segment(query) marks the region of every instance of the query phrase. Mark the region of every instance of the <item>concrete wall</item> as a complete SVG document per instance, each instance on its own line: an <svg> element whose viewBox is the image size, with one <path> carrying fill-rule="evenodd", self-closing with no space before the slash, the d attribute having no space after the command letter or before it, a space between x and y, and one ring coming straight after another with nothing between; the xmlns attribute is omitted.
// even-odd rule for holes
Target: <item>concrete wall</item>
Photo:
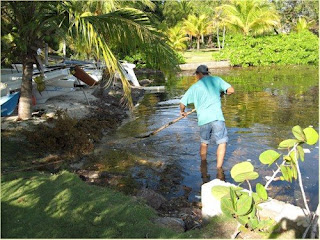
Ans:
<svg viewBox="0 0 320 240"><path fill-rule="evenodd" d="M196 63L180 64L179 67L180 67L182 71L195 71L198 66L201 65L207 65L209 69L220 68L230 67L231 66L229 61L214 61L210 62L204 62Z"/></svg>

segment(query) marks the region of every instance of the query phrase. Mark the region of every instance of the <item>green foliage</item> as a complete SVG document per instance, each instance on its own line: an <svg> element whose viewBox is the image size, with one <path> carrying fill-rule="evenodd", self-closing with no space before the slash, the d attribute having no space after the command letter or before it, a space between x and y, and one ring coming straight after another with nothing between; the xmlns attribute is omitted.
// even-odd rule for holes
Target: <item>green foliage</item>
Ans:
<svg viewBox="0 0 320 240"><path fill-rule="evenodd" d="M239 223L246 229L253 230L257 230L259 231L270 228L266 225L273 223L272 221L267 221L263 223L260 222L257 216L257 205L262 202L268 199L267 192L261 184L256 184L256 189L257 193L252 192L250 184L248 180L252 180L257 178L259 176L258 173L254 172L254 168L252 164L248 162L242 162L233 166L231 170L231 175L233 179L237 182L242 182L247 180L250 187L250 192L249 194L241 188L237 187L214 186L212 189L212 193L215 198L220 199L221 209L226 216L236 218Z"/></svg>
<svg viewBox="0 0 320 240"><path fill-rule="evenodd" d="M315 128L309 127L307 129L306 127L303 131L306 137L306 143L309 145L313 145L318 141L319 137L318 133L313 129Z"/></svg>
<svg viewBox="0 0 320 240"><path fill-rule="evenodd" d="M310 32L308 31L304 31L300 33L281 34L280 35L254 37L249 36L245 37L241 35L228 35L226 38L225 48L218 53L213 53L213 58L216 60L229 60L233 66L241 66L245 67L250 66L263 66L277 64L281 65L296 64L300 65L307 64L311 64L315 65L318 64L318 56L319 52L318 45L318 37Z"/></svg>
<svg viewBox="0 0 320 240"><path fill-rule="evenodd" d="M231 189L230 191L230 187L222 186L214 186L211 191L213 196L218 200L220 200L222 197L229 196ZM233 187L232 190L235 191L239 191L244 189L240 187L239 187Z"/></svg>
<svg viewBox="0 0 320 240"><path fill-rule="evenodd" d="M189 39L186 34L181 27L182 26L176 25L175 27L169 29L168 28L167 35L169 39L169 45L174 49L178 51L181 50L185 50L187 47L186 43Z"/></svg>
<svg viewBox="0 0 320 240"><path fill-rule="evenodd" d="M243 189L236 187L232 187L216 186L212 188L212 193L215 197L217 196L221 197L221 209L224 214L228 217L233 217L246 229L260 231L269 231L271 226L274 222L273 220L259 221L257 214L257 205L267 199L267 194L259 190L259 194L252 192L251 195L244 191L242 191ZM262 185L260 186L264 189ZM259 196L262 195L262 197Z"/></svg>
<svg viewBox="0 0 320 240"><path fill-rule="evenodd" d="M216 12L221 12L221 16L222 20L227 27L231 30L235 32L241 33L244 35L259 35L264 33L273 31L273 29L279 26L280 21L280 17L273 4L265 0L232 0L229 4L225 4L216 8Z"/></svg>
<svg viewBox="0 0 320 240"><path fill-rule="evenodd" d="M292 129L292 132L293 134L298 140L303 142L306 141L306 137L301 127L297 125L298 126L294 126Z"/></svg>
<svg viewBox="0 0 320 240"><path fill-rule="evenodd" d="M122 57L123 60L136 64L136 68L139 69L146 68L157 69L157 65L153 64L153 62L148 61L148 59L144 53L140 52L135 54L129 55L125 55L127 56ZM186 61L182 54L179 52L175 52L176 58L179 64L184 64Z"/></svg>
<svg viewBox="0 0 320 240"><path fill-rule="evenodd" d="M259 197L263 200L267 200L268 198L267 192L263 185L261 183L257 183L256 186L256 191Z"/></svg>
<svg viewBox="0 0 320 240"><path fill-rule="evenodd" d="M309 30L314 24L315 26L315 24L314 20L309 21L304 17L302 17L300 16L297 22L295 29L298 32L304 32L302 31Z"/></svg>
<svg viewBox="0 0 320 240"><path fill-rule="evenodd" d="M191 37L195 37L197 40L197 50L201 49L200 48L200 38L207 34L211 31L210 24L212 23L208 20L208 16L204 15L206 14L202 14L199 16L193 15L189 15L187 19L185 19L183 23L184 27L184 31Z"/></svg>
<svg viewBox="0 0 320 240"><path fill-rule="evenodd" d="M308 127L303 129L298 125L292 128L292 132L296 139L289 139L282 141L279 145L279 149L288 149L289 153L283 156L283 163L279 166L282 176L280 176L280 180L285 181L292 182L293 179L298 179L297 165L299 158L303 163L304 159L304 153L303 149L301 145L305 143L309 145L313 145L317 142L319 137L317 132L312 127ZM269 166L277 160L278 160L281 155L273 150L268 150L260 154L259 159L263 164L269 164Z"/></svg>
<svg viewBox="0 0 320 240"><path fill-rule="evenodd" d="M279 144L278 148L279 146L279 149L283 148L285 149L293 147L296 143L299 143L299 140L293 139L288 139L283 141Z"/></svg>
<svg viewBox="0 0 320 240"><path fill-rule="evenodd" d="M253 171L254 169L253 165L249 162L242 162L233 166L233 167L230 172L233 179L237 182L242 182L248 180L253 180L258 178L259 176L259 174L258 173Z"/></svg>
<svg viewBox="0 0 320 240"><path fill-rule="evenodd" d="M260 153L259 160L264 164L269 164L269 166L281 156L280 154L273 150L268 150L266 151L261 154Z"/></svg>

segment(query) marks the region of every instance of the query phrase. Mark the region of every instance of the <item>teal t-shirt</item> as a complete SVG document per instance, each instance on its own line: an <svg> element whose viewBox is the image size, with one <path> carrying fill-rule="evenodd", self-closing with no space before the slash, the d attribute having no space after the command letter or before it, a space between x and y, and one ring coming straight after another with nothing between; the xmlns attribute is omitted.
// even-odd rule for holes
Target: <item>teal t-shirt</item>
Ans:
<svg viewBox="0 0 320 240"><path fill-rule="evenodd" d="M222 111L221 106L221 102L220 93L226 91L231 85L219 77L215 76L205 76L190 87L182 98L180 102L186 106L189 104L194 103L197 112L198 122L199 126L206 124L210 122L218 120L225 121Z"/></svg>

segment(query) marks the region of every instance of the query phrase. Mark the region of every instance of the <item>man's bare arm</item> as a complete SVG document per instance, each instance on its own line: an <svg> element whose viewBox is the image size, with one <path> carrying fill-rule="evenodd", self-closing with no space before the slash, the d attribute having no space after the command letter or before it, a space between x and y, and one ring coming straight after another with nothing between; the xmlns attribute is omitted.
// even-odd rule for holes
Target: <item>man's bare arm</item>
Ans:
<svg viewBox="0 0 320 240"><path fill-rule="evenodd" d="M182 116L186 116L186 113L184 112L185 110L185 105L181 103L180 104L180 115Z"/></svg>
<svg viewBox="0 0 320 240"><path fill-rule="evenodd" d="M228 94L226 95L230 95L234 93L235 91L233 87L232 86L228 88L226 93Z"/></svg>

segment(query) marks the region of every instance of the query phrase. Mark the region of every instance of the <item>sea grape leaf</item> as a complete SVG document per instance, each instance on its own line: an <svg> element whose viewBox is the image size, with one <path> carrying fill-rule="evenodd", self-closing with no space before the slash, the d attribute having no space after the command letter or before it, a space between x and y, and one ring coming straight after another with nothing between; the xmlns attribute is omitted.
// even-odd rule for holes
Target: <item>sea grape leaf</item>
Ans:
<svg viewBox="0 0 320 240"><path fill-rule="evenodd" d="M285 155L283 158L284 160L289 162L293 160L292 159L289 155Z"/></svg>
<svg viewBox="0 0 320 240"><path fill-rule="evenodd" d="M262 184L258 183L256 185L256 191L260 198L264 200L267 200L268 199L268 195L266 190Z"/></svg>
<svg viewBox="0 0 320 240"><path fill-rule="evenodd" d="M292 147L297 143L298 143L300 142L296 139L288 139L283 141L279 144L278 148L286 148L284 149Z"/></svg>
<svg viewBox="0 0 320 240"><path fill-rule="evenodd" d="M262 200L260 196L255 192L253 192L252 195L253 199L255 204L260 204L258 203L262 202Z"/></svg>
<svg viewBox="0 0 320 240"><path fill-rule="evenodd" d="M292 175L294 179L297 179L297 169L295 164L291 163Z"/></svg>
<svg viewBox="0 0 320 240"><path fill-rule="evenodd" d="M293 173L290 167L285 167L287 168L288 178L288 179L291 184L292 181Z"/></svg>
<svg viewBox="0 0 320 240"><path fill-rule="evenodd" d="M260 221L257 227L258 229L264 232L271 232L273 228L275 225L275 221L271 219L266 219L268 220L260 220Z"/></svg>
<svg viewBox="0 0 320 240"><path fill-rule="evenodd" d="M257 210L254 204L253 205L252 209L248 216L251 220L252 219L256 218L256 212Z"/></svg>
<svg viewBox="0 0 320 240"><path fill-rule="evenodd" d="M234 165L232 168L230 172L231 173L231 177L233 178L237 175L242 173L251 172L255 169L254 168L252 164L249 162L245 161Z"/></svg>
<svg viewBox="0 0 320 240"><path fill-rule="evenodd" d="M259 223L258 219L254 218L255 219L249 219L248 224L250 228L254 230L255 229L258 227Z"/></svg>
<svg viewBox="0 0 320 240"><path fill-rule="evenodd" d="M228 216L233 216L231 215L235 213L231 199L227 197L223 197L222 199L221 197L221 204L220 202L221 209L224 214Z"/></svg>
<svg viewBox="0 0 320 240"><path fill-rule="evenodd" d="M236 205L237 199L238 199L235 192L231 186L230 189L230 196L233 206L234 210L236 211L237 210Z"/></svg>
<svg viewBox="0 0 320 240"><path fill-rule="evenodd" d="M237 209L236 214L240 216L242 216L248 214L251 209L252 211L252 204L253 200L252 196L244 195L242 195L238 200L236 204L237 205L236 208Z"/></svg>
<svg viewBox="0 0 320 240"><path fill-rule="evenodd" d="M305 135L302 129L298 124L296 127L295 125L292 129L292 132L295 137L300 141L302 142L306 142L306 140L307 140Z"/></svg>
<svg viewBox="0 0 320 240"><path fill-rule="evenodd" d="M290 156L290 157L295 163L299 158L299 152L294 150L295 151L291 151Z"/></svg>
<svg viewBox="0 0 320 240"><path fill-rule="evenodd" d="M288 175L287 168L285 166L281 165L280 168L281 171L283 176L284 180L288 181L289 180Z"/></svg>
<svg viewBox="0 0 320 240"><path fill-rule="evenodd" d="M281 156L282 155L277 152L273 150L267 150L260 154L259 159L261 163L265 164L269 164L269 166Z"/></svg>
<svg viewBox="0 0 320 240"><path fill-rule="evenodd" d="M306 127L303 131L305 135L307 140L306 143L309 145L313 145L317 142L319 137L318 133L313 129L315 128L309 127L307 129Z"/></svg>
<svg viewBox="0 0 320 240"><path fill-rule="evenodd" d="M300 158L303 163L304 160L304 152L302 147L301 146L297 146L297 148Z"/></svg>
<svg viewBox="0 0 320 240"><path fill-rule="evenodd" d="M248 216L238 216L237 219L240 224L244 226L247 224L249 219L248 220Z"/></svg>
<svg viewBox="0 0 320 240"><path fill-rule="evenodd" d="M230 187L222 186L213 186L211 190L212 195L218 200L220 200L222 197L227 196L229 197L230 189L229 191Z"/></svg>
<svg viewBox="0 0 320 240"><path fill-rule="evenodd" d="M242 182L246 180L254 180L258 178L259 176L260 175L256 172L246 172L236 175L234 178L233 177L234 181L238 182Z"/></svg>

